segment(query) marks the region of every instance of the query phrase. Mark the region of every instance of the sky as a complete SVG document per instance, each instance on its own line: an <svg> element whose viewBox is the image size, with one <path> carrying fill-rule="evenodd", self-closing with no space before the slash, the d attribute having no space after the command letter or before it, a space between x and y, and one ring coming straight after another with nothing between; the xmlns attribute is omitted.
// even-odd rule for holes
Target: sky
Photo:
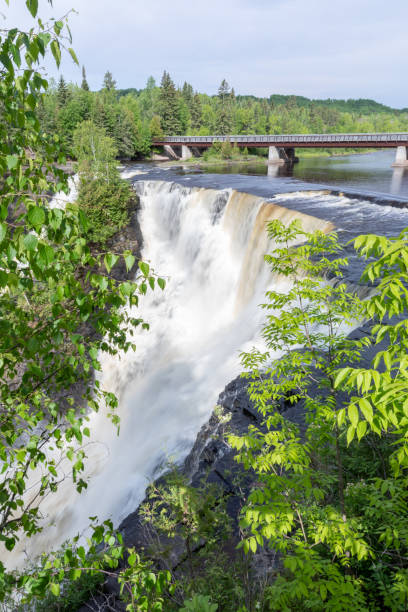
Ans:
<svg viewBox="0 0 408 612"><path fill-rule="evenodd" d="M119 88L143 88L149 76L153 75L159 85L163 70L167 70L178 86L187 80L197 91L215 94L224 77L237 93L264 96L275 94L293 94L316 98L371 98L396 108L408 107L408 91L406 80L408 49L408 0L253 0L79 0L54 0L52 11L47 0L39 0L39 14L44 18L52 15L58 19L71 9L77 11L69 16L74 48L81 64L85 65L90 89L100 89L105 71L111 70ZM4 0L0 0L0 27L16 26L26 28L32 25L24 0L11 0L9 9ZM67 56L60 67L65 80L81 83L80 70ZM59 77L50 61L47 65L49 76Z"/></svg>

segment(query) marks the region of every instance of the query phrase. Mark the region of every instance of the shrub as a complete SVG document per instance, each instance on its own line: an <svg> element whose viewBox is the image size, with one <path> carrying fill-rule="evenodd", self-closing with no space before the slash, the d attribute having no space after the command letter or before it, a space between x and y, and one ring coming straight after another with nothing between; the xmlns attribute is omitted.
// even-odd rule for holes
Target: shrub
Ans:
<svg viewBox="0 0 408 612"><path fill-rule="evenodd" d="M131 186L124 180L117 176L113 177L108 181L103 178L92 178L89 174L80 178L80 184L78 202L81 208L86 215L89 226L87 234L88 238L93 242L104 243L119 230L129 223L129 212L131 205L135 203L136 197Z"/></svg>

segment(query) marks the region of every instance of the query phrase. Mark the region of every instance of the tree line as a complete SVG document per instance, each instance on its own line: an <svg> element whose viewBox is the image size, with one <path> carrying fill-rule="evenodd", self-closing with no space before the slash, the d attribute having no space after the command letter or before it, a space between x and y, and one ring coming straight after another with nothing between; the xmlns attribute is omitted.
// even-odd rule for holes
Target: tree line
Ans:
<svg viewBox="0 0 408 612"><path fill-rule="evenodd" d="M149 157L154 139L170 135L251 134L369 132L402 132L408 130L408 109L396 110L371 100L312 100L299 96L272 95L266 98L238 95L224 78L220 84L217 95L212 96L195 91L192 85L186 82L178 88L168 72L164 72L159 86L151 76L143 89L118 90L113 75L107 70L100 90L91 93L83 67L81 85L67 84L62 75L57 83L53 83L43 98L39 115L42 127L49 134L58 133L64 145L72 152L73 134L75 129L81 122L90 120L98 127L105 129L107 135L114 140L120 158Z"/></svg>

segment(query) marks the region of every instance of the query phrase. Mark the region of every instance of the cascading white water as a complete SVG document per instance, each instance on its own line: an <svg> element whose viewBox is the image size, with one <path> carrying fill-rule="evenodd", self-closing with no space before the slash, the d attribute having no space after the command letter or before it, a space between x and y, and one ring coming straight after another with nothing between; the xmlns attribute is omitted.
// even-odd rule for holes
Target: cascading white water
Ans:
<svg viewBox="0 0 408 612"><path fill-rule="evenodd" d="M271 278L262 258L270 247L265 229L266 222L274 218L287 223L298 217L307 231L331 229L330 223L264 201L258 197L229 190L191 189L167 182L145 181L136 185L141 201L140 222L144 238L143 258L161 275L168 279L166 291L155 290L143 298L137 314L150 322L150 331L137 333L137 351L118 357L102 355L101 386L119 396L120 438L102 411L90 415L91 440L86 449L88 489L79 497L68 478L41 506L47 527L39 537L20 543L13 553L13 565L19 565L41 551L57 547L65 540L84 530L89 522L88 517L96 515L102 520L111 517L116 525L140 503L150 480L159 473L167 459L182 460L191 448L199 428L208 418L223 387L239 373L239 352L259 342L262 312L258 307L268 286L279 283L282 290L286 281Z"/></svg>

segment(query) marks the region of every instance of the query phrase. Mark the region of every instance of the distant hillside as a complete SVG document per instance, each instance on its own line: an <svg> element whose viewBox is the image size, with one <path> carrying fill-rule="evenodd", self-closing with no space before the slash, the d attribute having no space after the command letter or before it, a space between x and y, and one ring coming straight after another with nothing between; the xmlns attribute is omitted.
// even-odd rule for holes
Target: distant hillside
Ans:
<svg viewBox="0 0 408 612"><path fill-rule="evenodd" d="M407 109L395 109L370 99L350 99L346 100L338 99L310 99L303 96L274 94L268 97L268 101L274 105L287 105L292 103L299 107L309 107L313 105L330 107L343 112L359 113L364 115L374 113L396 113L407 112ZM253 96L242 96L238 95L237 100L255 100L260 99Z"/></svg>
<svg viewBox="0 0 408 612"><path fill-rule="evenodd" d="M290 95L273 94L266 98L250 95L236 95L237 102L258 102L266 99L272 106L282 105L286 106L295 105L299 108L309 108L313 106L328 107L343 112L356 113L360 115L368 115L374 113L408 113L408 107L401 109L395 109L371 99L334 99L330 98L326 99L310 99L304 96ZM138 96L142 90L134 88L118 89L117 94L119 98L128 94ZM218 97L214 95L208 97L213 98Z"/></svg>

